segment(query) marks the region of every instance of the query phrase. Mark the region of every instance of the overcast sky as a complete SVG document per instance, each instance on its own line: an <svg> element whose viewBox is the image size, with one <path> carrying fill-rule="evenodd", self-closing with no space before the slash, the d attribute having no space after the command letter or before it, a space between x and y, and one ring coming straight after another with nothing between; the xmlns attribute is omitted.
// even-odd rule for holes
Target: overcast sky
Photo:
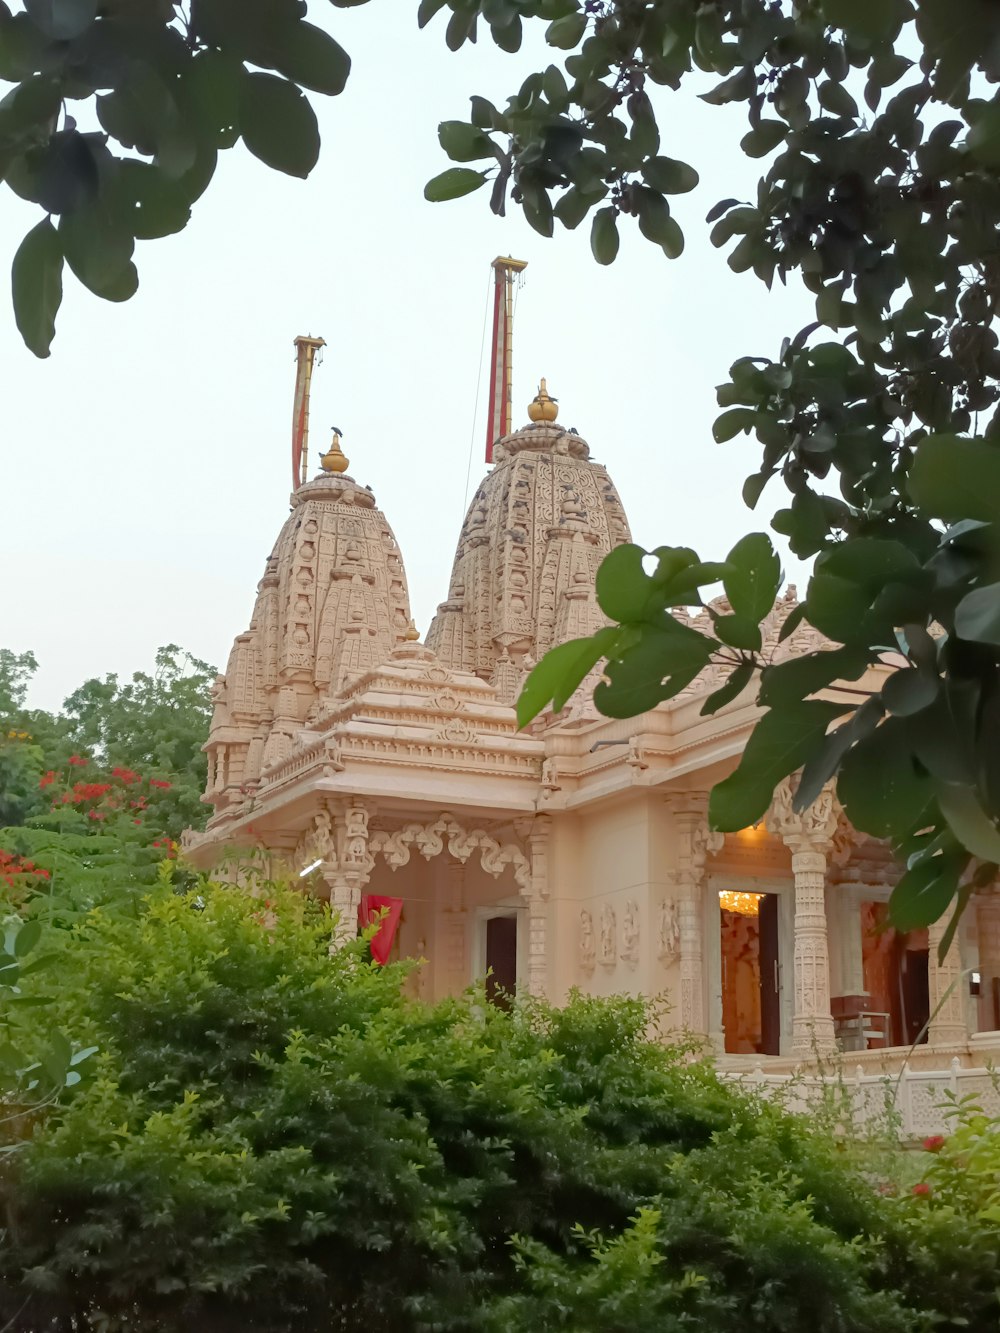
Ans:
<svg viewBox="0 0 1000 1333"><path fill-rule="evenodd" d="M157 645L172 642L223 666L233 636L245 628L265 558L287 513L295 335L317 333L329 343L313 388L312 457L337 423L356 479L372 487L403 548L415 619L422 634L447 588L472 448L471 488L484 472L485 382L474 421L490 261L501 252L529 261L514 328L514 422L520 425L542 374L560 403L560 421L577 427L617 482L636 540L645 545L685 543L716 559L781 503L780 486L768 491L754 516L740 502L741 481L758 463L758 446L746 438L714 445L715 388L739 354L776 355L782 338L813 317L802 291L767 293L751 274L735 276L708 242L704 214L722 196L751 197L758 170L739 153L743 111L706 106L687 90L661 98L662 153L686 159L702 173L701 186L675 204L689 241L682 259L670 263L625 220L620 257L605 270L590 258L588 224L545 241L518 215L494 219L484 191L450 204L426 204L422 185L448 165L435 140L439 120L464 117L472 92L502 101L528 71L550 61L540 40L513 57L497 51L487 38L456 55L445 49L443 21L418 32L413 0L378 0L340 11L313 1L309 18L329 29L354 58L347 92L334 100L313 96L323 135L322 159L306 183L271 172L240 148L221 154L218 171L183 234L137 246L140 292L126 305L104 304L68 277L51 358L39 362L21 345L5 291L0 303L2 646L35 652L41 664L31 703L51 708L87 676L149 668ZM0 185L0 248L7 263L37 213Z"/></svg>

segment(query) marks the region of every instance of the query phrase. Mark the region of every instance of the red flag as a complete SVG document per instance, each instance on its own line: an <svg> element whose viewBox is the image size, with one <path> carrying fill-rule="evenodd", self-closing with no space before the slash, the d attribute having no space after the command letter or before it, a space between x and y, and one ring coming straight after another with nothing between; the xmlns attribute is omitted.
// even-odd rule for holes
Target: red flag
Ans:
<svg viewBox="0 0 1000 1333"><path fill-rule="evenodd" d="M508 410L508 395L509 373L508 361L507 296L508 280L506 271L496 260L493 267L495 276L492 351L490 367L490 390L488 420L488 432L485 457L486 463L492 463L494 444L509 432Z"/></svg>
<svg viewBox="0 0 1000 1333"><path fill-rule="evenodd" d="M403 899L379 895L362 895L359 907L359 924L362 930L366 929L374 923L379 922L378 928L371 941L370 946L373 960L381 966L387 963L401 914Z"/></svg>

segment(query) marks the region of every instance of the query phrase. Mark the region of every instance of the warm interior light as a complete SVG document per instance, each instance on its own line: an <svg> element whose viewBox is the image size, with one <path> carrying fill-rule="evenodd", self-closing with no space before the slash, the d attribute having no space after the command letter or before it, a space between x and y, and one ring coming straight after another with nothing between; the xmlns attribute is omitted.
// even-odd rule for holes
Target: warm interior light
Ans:
<svg viewBox="0 0 1000 1333"><path fill-rule="evenodd" d="M720 909L746 916L756 917L759 913L759 907L763 894L731 890L719 890Z"/></svg>

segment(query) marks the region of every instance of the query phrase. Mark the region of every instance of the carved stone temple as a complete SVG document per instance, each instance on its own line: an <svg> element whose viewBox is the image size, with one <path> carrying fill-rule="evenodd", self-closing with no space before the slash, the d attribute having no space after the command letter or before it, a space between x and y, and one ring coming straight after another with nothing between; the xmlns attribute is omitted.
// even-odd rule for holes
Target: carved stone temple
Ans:
<svg viewBox="0 0 1000 1333"><path fill-rule="evenodd" d="M828 791L804 814L794 814L786 782L761 825L724 837L706 826L707 791L735 765L757 716L752 689L710 717L700 716L704 696L719 683L712 668L671 702L628 722L598 715L588 679L563 711L519 733L512 704L529 669L549 647L604 624L594 596L595 571L608 550L630 539L628 522L613 482L581 436L560 426L544 384L526 426L502 438L462 525L446 597L421 643L411 620L402 554L370 488L350 477L337 439L315 478L300 486L265 568L248 630L237 636L216 696L208 750L208 830L186 838L186 854L199 866L217 865L229 849L255 847L337 908L341 935L356 933L362 892L403 899L394 950L424 960L413 985L427 999L456 993L492 969L493 985L562 1001L573 987L599 996L623 992L666 996L674 1025L702 1035L724 1065L769 1075L838 1051L858 1078L898 1062L931 1021L910 1068L947 1070L952 1081L1000 1051L1000 896L974 898L944 963L936 957L941 927L904 936L883 928L888 896L899 871L885 847L853 831ZM822 646L815 632L804 626L779 645L779 632L796 599L790 588L765 626L765 649L777 659ZM914 1118L915 1133L935 1120L930 1109Z"/></svg>

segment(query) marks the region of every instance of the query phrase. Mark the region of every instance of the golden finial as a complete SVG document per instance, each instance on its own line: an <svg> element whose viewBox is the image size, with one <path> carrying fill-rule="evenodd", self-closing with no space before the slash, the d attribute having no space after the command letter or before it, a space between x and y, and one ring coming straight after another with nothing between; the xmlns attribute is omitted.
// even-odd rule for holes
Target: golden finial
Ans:
<svg viewBox="0 0 1000 1333"><path fill-rule="evenodd" d="M538 394L528 406L528 416L533 423L552 422L556 420L558 408L557 401L550 396L547 391L545 378L541 378Z"/></svg>
<svg viewBox="0 0 1000 1333"><path fill-rule="evenodd" d="M410 642L415 642L419 641L420 635L415 625L415 621L411 618L404 636L405 641Z"/></svg>
<svg viewBox="0 0 1000 1333"><path fill-rule="evenodd" d="M335 427L332 440L329 450L321 456L320 461L321 468L327 473L345 473L350 461L343 452L340 446L341 434Z"/></svg>

